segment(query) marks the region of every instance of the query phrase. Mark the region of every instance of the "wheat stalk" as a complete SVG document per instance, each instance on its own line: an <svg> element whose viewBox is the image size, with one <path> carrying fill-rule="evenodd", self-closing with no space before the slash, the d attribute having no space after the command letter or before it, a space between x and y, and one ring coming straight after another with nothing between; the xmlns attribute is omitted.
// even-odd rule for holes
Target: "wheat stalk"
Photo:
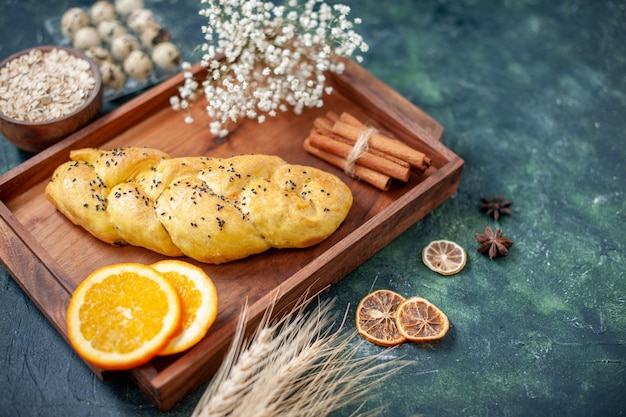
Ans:
<svg viewBox="0 0 626 417"><path fill-rule="evenodd" d="M191 417L238 417L283 416L294 417L325 416L336 410L363 400L366 393L380 382L411 362L397 359L374 365L379 355L357 357L358 346L351 343L357 333L343 332L344 317L337 329L332 330L338 315L331 313L335 300L318 303L317 308L307 312L312 297L307 300L302 298L289 313L276 320L272 319L276 299L266 311L256 331L250 340L244 340L248 306L244 305L230 349L218 371L202 396ZM352 415L375 415L376 410L361 414L362 403Z"/></svg>

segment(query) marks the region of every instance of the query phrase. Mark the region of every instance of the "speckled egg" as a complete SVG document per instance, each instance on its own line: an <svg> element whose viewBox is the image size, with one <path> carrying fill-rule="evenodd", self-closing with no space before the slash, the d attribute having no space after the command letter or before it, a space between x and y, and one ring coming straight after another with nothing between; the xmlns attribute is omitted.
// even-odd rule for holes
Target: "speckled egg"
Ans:
<svg viewBox="0 0 626 417"><path fill-rule="evenodd" d="M126 33L119 36L114 39L111 44L111 53L114 58L119 61L124 61L129 55L132 51L140 49L139 41L130 33Z"/></svg>
<svg viewBox="0 0 626 417"><path fill-rule="evenodd" d="M109 50L101 46L92 46L84 51L86 55L94 61L97 65L101 65L102 62L107 61L112 61L111 52L110 54Z"/></svg>
<svg viewBox="0 0 626 417"><path fill-rule="evenodd" d="M182 58L180 50L177 46L170 42L162 42L155 46L152 52L152 59L157 66L161 68L168 69L176 69L180 65Z"/></svg>
<svg viewBox="0 0 626 417"><path fill-rule="evenodd" d="M115 8L117 12L121 15L125 17L127 16L135 10L143 8L143 0L115 0Z"/></svg>
<svg viewBox="0 0 626 417"><path fill-rule="evenodd" d="M116 20L106 20L99 23L97 27L99 35L104 42L109 44L117 37L127 32L126 28L120 21Z"/></svg>
<svg viewBox="0 0 626 417"><path fill-rule="evenodd" d="M166 29L162 28L160 24L155 22L151 24L144 28L140 35L141 42L145 49L151 49L159 43L168 41L172 38L170 34Z"/></svg>
<svg viewBox="0 0 626 417"><path fill-rule="evenodd" d="M67 10L63 15L61 19L61 30L63 35L68 38L73 38L80 29L89 25L89 17L87 13L82 9L78 7L74 7Z"/></svg>
<svg viewBox="0 0 626 417"><path fill-rule="evenodd" d="M101 0L96 2L90 7L89 14L92 24L96 26L100 23L107 20L114 20L116 17L116 13L115 8L111 2L105 0Z"/></svg>
<svg viewBox="0 0 626 417"><path fill-rule="evenodd" d="M93 27L89 26L85 26L77 31L73 39L73 47L80 50L85 50L91 47L98 46L101 44L101 40L97 30Z"/></svg>
<svg viewBox="0 0 626 417"><path fill-rule="evenodd" d="M127 18L126 22L129 28L136 33L140 33L147 27L152 24L156 22L153 12L150 9L137 9L130 13Z"/></svg>
<svg viewBox="0 0 626 417"><path fill-rule="evenodd" d="M143 81L147 80L152 74L154 70L153 62L145 52L138 50L133 50L124 61L123 68L128 75L136 80Z"/></svg>
<svg viewBox="0 0 626 417"><path fill-rule="evenodd" d="M102 78L103 85L107 88L109 88L117 91L122 89L125 85L126 81L126 76L121 67L117 64L111 61L105 61L99 66Z"/></svg>

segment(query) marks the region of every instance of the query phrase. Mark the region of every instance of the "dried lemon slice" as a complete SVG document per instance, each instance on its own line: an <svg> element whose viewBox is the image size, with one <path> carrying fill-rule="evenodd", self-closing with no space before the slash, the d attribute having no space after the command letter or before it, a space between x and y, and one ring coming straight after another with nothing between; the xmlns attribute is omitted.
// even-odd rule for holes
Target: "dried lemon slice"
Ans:
<svg viewBox="0 0 626 417"><path fill-rule="evenodd" d="M458 244L452 241L446 240L436 240L429 243L422 251L422 259L425 265L432 270L443 275L452 275L461 271L465 266L467 259L466 251Z"/></svg>
<svg viewBox="0 0 626 417"><path fill-rule="evenodd" d="M396 314L396 323L398 331L406 340L417 342L421 342L437 340L443 338L446 334L450 326L448 317L437 307L426 299L416 296L406 300L399 305Z"/></svg>
<svg viewBox="0 0 626 417"><path fill-rule="evenodd" d="M356 314L356 326L358 331L364 338L373 343L382 346L392 346L402 343L406 340L398 331L396 324L396 313L398 306L406 299L393 291L382 289L369 294L362 299L357 307Z"/></svg>

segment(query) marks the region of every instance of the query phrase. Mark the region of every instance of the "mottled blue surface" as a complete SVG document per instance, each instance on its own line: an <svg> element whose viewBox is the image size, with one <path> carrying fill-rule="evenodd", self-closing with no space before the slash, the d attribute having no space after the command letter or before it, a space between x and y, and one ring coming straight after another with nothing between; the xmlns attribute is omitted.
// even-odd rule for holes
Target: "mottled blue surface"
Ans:
<svg viewBox="0 0 626 417"><path fill-rule="evenodd" d="M363 66L439 121L446 128L441 141L467 162L458 193L378 253L323 296L337 298L339 312L350 306L350 318L358 301L372 289L389 288L407 296L422 295L443 309L451 319L451 332L439 343L420 346L406 343L382 356L412 358L418 362L374 389L366 408L383 407L383 416L562 416L613 416L626 414L626 212L626 149L626 4L622 1L567 0L551 1L528 0L402 1L352 0L352 15L364 18L361 30L370 46ZM103 382L96 380L5 271L0 268L0 415L161 416L130 381ZM79 2L5 2L0 4L0 59L27 46L45 42L41 21ZM460 274L449 277L438 276L422 264L420 251L430 240L451 239L467 248L469 262ZM193 25L195 2L164 1L150 2L193 45L202 36ZM476 252L475 234L488 226L501 228L515 243L508 257L491 260ZM495 222L479 211L480 197L502 194L514 201L512 215ZM2 139L0 146L0 173L29 157ZM188 397L166 415L188 416L200 397L200 391ZM383 350L366 342L358 349L363 356Z"/></svg>

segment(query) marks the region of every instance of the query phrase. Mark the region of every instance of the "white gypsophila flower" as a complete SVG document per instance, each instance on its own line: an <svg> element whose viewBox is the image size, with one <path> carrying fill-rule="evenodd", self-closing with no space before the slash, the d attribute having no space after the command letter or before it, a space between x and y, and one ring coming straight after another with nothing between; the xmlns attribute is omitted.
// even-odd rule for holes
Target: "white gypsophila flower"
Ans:
<svg viewBox="0 0 626 417"><path fill-rule="evenodd" d="M322 0L285 0L283 4L277 5L270 1L256 0L200 0L202 7L199 14L207 19L207 23L201 27L205 42L200 48L202 52L201 66L207 69L207 77L200 83L194 80L188 63L182 64L185 72L183 85L178 90L179 98L169 100L173 110L185 110L197 97L199 89L207 99L207 114L211 120L209 125L212 134L223 136L228 133L227 125L242 118L256 119L260 123L290 108L299 115L304 109L323 106L323 95L332 93L332 88L325 86L325 71L340 73L345 69L343 63L333 60L333 56L351 57L355 51L366 52L368 46L354 28L361 23L360 19L348 20L350 7L340 4L330 6ZM363 58L358 54L355 59L360 62Z"/></svg>

